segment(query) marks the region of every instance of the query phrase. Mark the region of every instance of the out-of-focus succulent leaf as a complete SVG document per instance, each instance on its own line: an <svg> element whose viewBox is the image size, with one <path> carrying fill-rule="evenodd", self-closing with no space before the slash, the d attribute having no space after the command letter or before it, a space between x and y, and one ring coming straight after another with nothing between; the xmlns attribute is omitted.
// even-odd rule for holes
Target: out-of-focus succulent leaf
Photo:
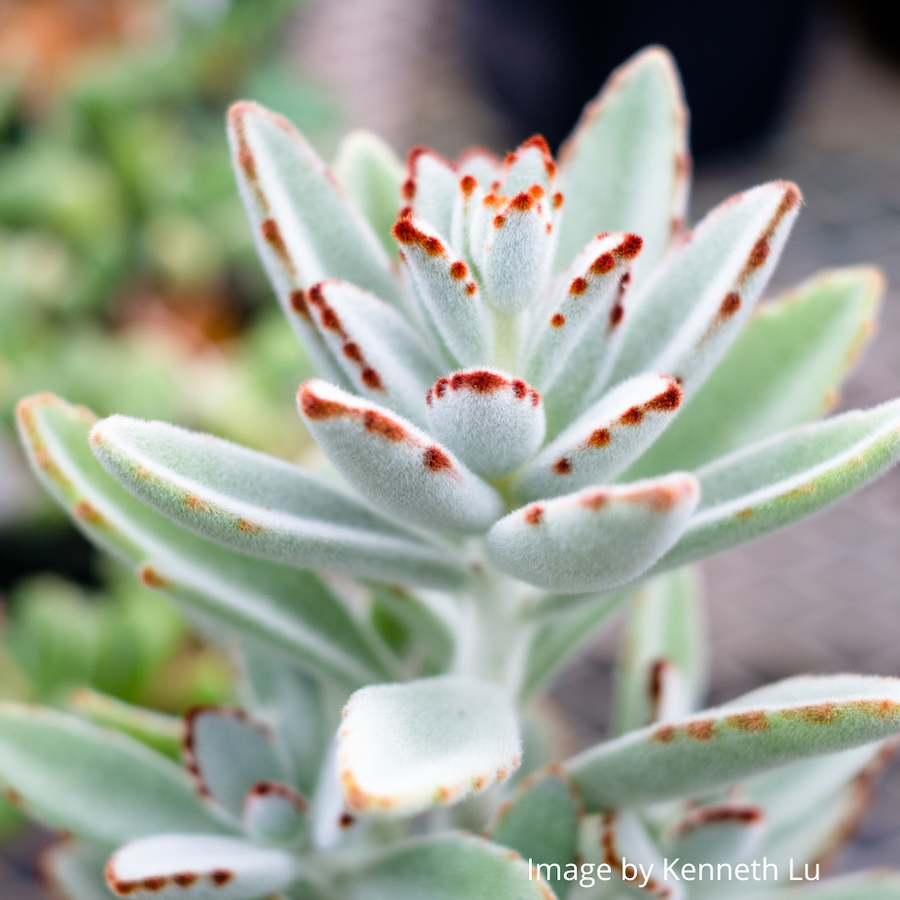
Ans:
<svg viewBox="0 0 900 900"><path fill-rule="evenodd" d="M501 371L492 369L472 369L439 379L427 394L429 429L479 475L490 478L507 475L524 463L540 446L545 434L545 413L539 394L522 380Z"/></svg>
<svg viewBox="0 0 900 900"><path fill-rule="evenodd" d="M163 833L130 842L114 853L106 867L106 879L114 894L144 900L157 897L161 900L183 896L198 900L252 900L289 887L299 874L299 864L292 854L276 848L266 848L239 839L177 833Z"/></svg>
<svg viewBox="0 0 900 900"><path fill-rule="evenodd" d="M664 898L668 900L681 900L687 894L684 885L678 881L663 878L665 861L637 814L628 810L607 813L603 818L600 840L604 861L612 870L612 882L625 889L626 895Z"/></svg>
<svg viewBox="0 0 900 900"><path fill-rule="evenodd" d="M434 335L447 356L461 365L472 365L486 362L491 333L490 324L479 288L465 262L452 256L451 251L431 225L412 215L400 219L393 227L392 234L400 246L403 268L418 300L419 314L428 333Z"/></svg>
<svg viewBox="0 0 900 900"><path fill-rule="evenodd" d="M517 487L521 498L527 501L552 497L611 480L623 470L651 444L673 420L681 403L682 391L677 381L664 375L646 374L634 377L620 384L583 413L540 453L523 472Z"/></svg>
<svg viewBox="0 0 900 900"><path fill-rule="evenodd" d="M194 779L200 794L215 801L239 819L248 793L259 782L279 783L289 777L273 738L267 726L250 718L239 710L221 707L201 707L191 711L187 718L184 748L185 764Z"/></svg>
<svg viewBox="0 0 900 900"><path fill-rule="evenodd" d="M697 389L736 338L771 275L800 207L801 191L789 182L771 182L734 196L711 211L654 271L644 286L629 297L629 312L623 323L624 339L611 379L613 383L643 371L665 372L680 379L688 395Z"/></svg>
<svg viewBox="0 0 900 900"><path fill-rule="evenodd" d="M107 850L80 841L64 840L48 848L40 857L40 866L42 874L51 887L62 900L110 900L110 892L104 876L104 868L109 855Z"/></svg>
<svg viewBox="0 0 900 900"><path fill-rule="evenodd" d="M527 647L521 675L520 694L524 698L532 695L590 640L631 593L631 589L625 589L588 598L574 598L570 595L554 595L544 598L535 607L536 613L542 610L553 611L558 603L565 611L567 606L577 600L577 609L567 611L562 615L551 615L547 621L537 620L527 637Z"/></svg>
<svg viewBox="0 0 900 900"><path fill-rule="evenodd" d="M342 878L337 895L342 900L411 900L465 898L469 900L549 900L552 896L545 883L533 877L527 862L502 847L475 836L459 833L410 840L391 848L360 869Z"/></svg>
<svg viewBox="0 0 900 900"><path fill-rule="evenodd" d="M668 52L656 46L640 52L613 73L596 100L588 105L571 138L561 151L559 183L565 198L557 254L558 268L562 268L597 232L605 230L629 231L642 235L646 248L635 272L641 277L658 263L673 237L683 228L691 163L687 147L687 115L677 70Z"/></svg>
<svg viewBox="0 0 900 900"><path fill-rule="evenodd" d="M720 364L683 409L671 427L628 472L626 478L646 477L673 469L692 470L722 456L821 415L832 406L839 386L873 330L885 279L878 269L867 267L827 270L773 301L759 306Z"/></svg>
<svg viewBox="0 0 900 900"><path fill-rule="evenodd" d="M182 832L220 834L229 830L213 815L205 809L181 767L129 737L93 725L71 716L42 709L3 704L0 708L0 778L32 813L48 824L89 840L111 845L178 827Z"/></svg>
<svg viewBox="0 0 900 900"><path fill-rule="evenodd" d="M370 650L366 638L335 597L315 575L261 560L239 556L191 535L135 499L104 471L90 451L87 436L95 420L92 414L48 395L25 400L19 407L20 430L36 475L71 515L76 524L103 547L135 567L146 585L164 589L193 607L282 650L304 664L354 686L382 676L383 666Z"/></svg>
<svg viewBox="0 0 900 900"><path fill-rule="evenodd" d="M579 812L577 802L564 775L552 769L526 778L518 786L515 793L497 812L487 834L491 840L515 850L523 859L534 860L534 864L558 864L561 870L573 863L576 855ZM550 868L538 870L537 874L546 879L559 897L564 897L568 884Z"/></svg>
<svg viewBox="0 0 900 900"><path fill-rule="evenodd" d="M900 900L900 875L888 869L875 870L837 877L820 884L796 885L784 890L776 890L766 894L767 900ZM803 875L804 871L800 868L795 874ZM814 874L814 867L811 867L810 874Z"/></svg>
<svg viewBox="0 0 900 900"><path fill-rule="evenodd" d="M521 764L521 744L515 711L508 693L493 684L466 677L449 675L402 684L373 685L356 692L347 703L338 737L337 767L347 808L360 813L387 816L408 815L452 803L506 781Z"/></svg>
<svg viewBox="0 0 900 900"><path fill-rule="evenodd" d="M244 693L243 699L247 707L280 735L283 747L293 767L292 783L306 796L312 794L321 769L326 746L331 736L326 717L321 689L313 678L272 655L267 648L245 640L241 646L240 668L243 678L240 683Z"/></svg>
<svg viewBox="0 0 900 900"><path fill-rule="evenodd" d="M307 830L308 822L306 814L307 806L305 798L283 784L263 782L254 786L248 793L244 801L242 812L242 824L249 834L267 843L286 844L295 844Z"/></svg>
<svg viewBox="0 0 900 900"><path fill-rule="evenodd" d="M849 412L823 422L800 427L751 446L705 466L696 473L702 492L701 502L679 541L654 568L660 570L684 564L736 545L800 519L857 490L890 468L900 457L900 401L894 400L868 410Z"/></svg>
<svg viewBox="0 0 900 900"><path fill-rule="evenodd" d="M661 666L670 665L675 667L683 682L685 706L677 717L688 714L698 706L706 687L707 663L705 648L705 628L698 573L686 568L650 581L631 595L615 673L614 734L618 735L671 717L672 706L666 709L665 685Z"/></svg>
<svg viewBox="0 0 900 900"><path fill-rule="evenodd" d="M72 712L88 719L98 725L124 733L162 754L176 760L180 757L183 729L181 719L130 704L82 686L72 692L69 698L69 707Z"/></svg>
<svg viewBox="0 0 900 900"><path fill-rule="evenodd" d="M471 472L445 448L435 443L429 435L383 407L363 400L323 381L315 379L302 384L298 394L299 409L313 437L343 477L376 507L394 515L398 520L438 531L472 533L485 532L502 513L503 504L499 494L489 485ZM445 555L446 564L452 566L455 562L449 550ZM427 549L432 554L438 552L433 544Z"/></svg>
<svg viewBox="0 0 900 900"><path fill-rule="evenodd" d="M652 565L681 535L699 499L699 487L694 477L686 473L674 473L659 479L633 483L629 485L586 489L576 493L522 507L497 522L488 534L487 547L491 560L501 569L514 577L550 591L573 594L609 590L635 579Z"/></svg>
<svg viewBox="0 0 900 900"><path fill-rule="evenodd" d="M589 811L657 802L711 789L802 758L839 751L882 740L900 732L900 680L863 676L826 676L789 679L682 720L649 727L600 744L569 760L565 766Z"/></svg>
<svg viewBox="0 0 900 900"><path fill-rule="evenodd" d="M391 229L397 217L398 205L403 177L403 166L389 146L375 134L364 130L358 130L349 133L341 142L334 165L334 172L343 187L361 210L388 253L394 255L396 251L396 246L391 236Z"/></svg>
<svg viewBox="0 0 900 900"><path fill-rule="evenodd" d="M678 858L687 863L732 863L752 858L769 824L763 808L740 800L734 800L721 803L698 806L688 811L674 826L671 843L667 847L667 858Z"/></svg>
<svg viewBox="0 0 900 900"><path fill-rule="evenodd" d="M91 433L91 446L103 465L137 497L196 534L247 554L303 567L317 567L392 580L402 578L405 571L423 564L425 583L453 581L453 563L431 543L367 507L351 495L296 466L207 435L198 434L164 423L150 423L115 415L96 424Z"/></svg>

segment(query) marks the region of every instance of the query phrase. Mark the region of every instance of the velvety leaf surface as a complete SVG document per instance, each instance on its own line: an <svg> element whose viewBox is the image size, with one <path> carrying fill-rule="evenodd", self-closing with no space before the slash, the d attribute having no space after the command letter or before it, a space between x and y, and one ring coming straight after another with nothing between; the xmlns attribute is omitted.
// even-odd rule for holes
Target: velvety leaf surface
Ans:
<svg viewBox="0 0 900 900"><path fill-rule="evenodd" d="M671 689L665 683L665 666L675 666L683 686L684 702L678 719L697 708L706 688L707 674L706 633L699 575L686 567L646 583L633 593L629 601L626 620L615 671L614 734L621 734L671 717L672 707L666 708L664 692Z"/></svg>
<svg viewBox="0 0 900 900"><path fill-rule="evenodd" d="M507 316L517 315L532 306L548 276L555 241L550 212L550 202L542 188L535 190L523 191L503 202L500 197L492 208L493 216L487 229L483 258L480 264L486 300L494 309Z"/></svg>
<svg viewBox="0 0 900 900"><path fill-rule="evenodd" d="M391 236L391 229L396 219L401 186L404 178L403 166L389 146L376 134L363 130L356 130L347 134L340 144L334 164L334 172L341 185L363 214L386 250L393 257L397 248Z"/></svg>
<svg viewBox="0 0 900 900"><path fill-rule="evenodd" d="M407 178L403 185L402 198L417 218L424 220L443 238L449 238L451 234L453 212L459 176L452 164L427 148L415 147L409 153L407 163Z"/></svg>
<svg viewBox="0 0 900 900"><path fill-rule="evenodd" d="M552 900L553 896L547 885L529 876L528 864L505 848L471 835L463 834L447 834L408 841L386 852L344 880L339 896L341 900L496 900Z"/></svg>
<svg viewBox="0 0 900 900"><path fill-rule="evenodd" d="M441 371L423 342L401 313L376 296L349 283L331 279L313 286L306 294L303 310L356 393L381 402L420 423L424 422L425 412L424 394Z"/></svg>
<svg viewBox="0 0 900 900"><path fill-rule="evenodd" d="M291 845L296 843L306 831L308 822L306 814L307 806L306 799L282 783L261 782L253 787L248 793L244 801L242 813L242 823L247 833L266 843L286 844Z"/></svg>
<svg viewBox="0 0 900 900"><path fill-rule="evenodd" d="M714 372L685 406L672 426L628 472L626 478L650 476L674 469L692 469L772 435L825 414L833 404L839 386L873 332L884 280L879 270L868 267L828 270L775 300L759 306Z"/></svg>
<svg viewBox="0 0 900 900"><path fill-rule="evenodd" d="M177 764L130 738L61 713L4 703L0 708L0 780L20 797L25 806L45 823L91 841L108 845L176 828L184 832L217 834L229 831L201 802L184 771Z"/></svg>
<svg viewBox="0 0 900 900"><path fill-rule="evenodd" d="M559 865L560 869L573 862L576 855L579 812L573 793L562 773L552 770L539 773L523 780L510 800L498 810L487 835L493 842L512 848L525 860L533 859L535 866L545 863ZM555 877L555 870L541 869L539 873L553 888L558 897L564 897L568 883Z"/></svg>
<svg viewBox="0 0 900 900"><path fill-rule="evenodd" d="M687 473L674 473L661 479L620 486L593 488L520 508L499 521L488 534L487 547L491 560L501 569L514 577L547 590L573 594L614 588L634 579L649 568L679 537L699 499L697 480Z"/></svg>
<svg viewBox="0 0 900 900"><path fill-rule="evenodd" d="M264 848L242 840L185 834L172 833L156 835L130 843L118 850L109 861L106 872L107 881L115 894L142 900L176 900L253 900L289 886L297 876L298 868L293 856L278 849Z"/></svg>
<svg viewBox="0 0 900 900"><path fill-rule="evenodd" d="M667 723L636 731L588 749L564 764L589 811L651 803L708 790L805 757L835 752L884 739L900 732L900 683L897 679L856 676L787 679L766 691L755 692L676 723Z"/></svg>
<svg viewBox="0 0 900 900"><path fill-rule="evenodd" d="M362 400L323 381L312 380L302 384L298 394L298 406L306 424L316 441L344 478L376 507L406 522L440 531L475 533L486 531L503 512L502 500L495 490L471 472L445 448L435 443L429 435L382 407Z"/></svg>
<svg viewBox="0 0 900 900"><path fill-rule="evenodd" d="M635 272L640 278L657 264L672 238L683 226L686 211L690 161L687 146L687 115L678 74L670 54L661 47L652 47L639 53L613 72L597 99L587 106L574 132L560 153L559 183L565 198L561 221L557 261L560 269L599 231L632 231L644 238L646 250Z"/></svg>
<svg viewBox="0 0 900 900"><path fill-rule="evenodd" d="M789 182L772 182L751 189L726 200L707 215L660 264L643 287L629 296L629 313L623 324L623 345L611 379L613 383L644 371L664 372L680 379L688 395L697 389L736 338L772 272L798 212L801 200L800 190Z"/></svg>
<svg viewBox="0 0 900 900"><path fill-rule="evenodd" d="M894 465L900 454L900 401L895 400L865 411L853 411L816 424L803 426L739 451L696 471L702 494L701 502L680 540L657 565L657 569L671 568L728 548L798 520L859 489Z"/></svg>
<svg viewBox="0 0 900 900"><path fill-rule="evenodd" d="M613 884L617 884L625 896L656 897L665 900L682 900L687 894L684 884L672 879L663 879L664 859L638 816L628 810L607 813L603 818L600 842L604 860L612 869Z"/></svg>
<svg viewBox="0 0 900 900"><path fill-rule="evenodd" d="M73 407L47 394L20 403L18 413L20 432L35 474L93 541L137 569L144 584L163 589L198 610L287 653L291 657L346 684L355 686L387 675L358 626L317 576L281 565L238 555L189 533L134 498L109 475L91 453L87 437L95 417L85 409Z"/></svg>
<svg viewBox="0 0 900 900"><path fill-rule="evenodd" d="M435 335L450 357L462 366L486 362L491 331L481 293L465 261L456 257L452 250L429 223L414 216L399 219L392 232L401 249L402 263L414 285L426 331Z"/></svg>
<svg viewBox="0 0 900 900"><path fill-rule="evenodd" d="M445 570L449 556L358 501L353 496L291 464L207 435L190 432L172 425L114 416L99 422L91 432L91 447L105 467L136 496L196 534L245 553L303 567L317 567L392 580L400 577L404 567L420 562L428 567L442 558Z"/></svg>
<svg viewBox="0 0 900 900"><path fill-rule="evenodd" d="M488 479L503 476L515 470L537 451L545 436L545 417L540 395L524 381L497 369L471 369L439 379L427 394L429 430L449 447L472 470Z"/></svg>
<svg viewBox="0 0 900 900"><path fill-rule="evenodd" d="M349 281L391 303L399 300L398 284L391 272L389 256L364 217L346 198L336 179L303 137L284 118L253 103L236 103L229 112L228 123L237 180L258 248L277 290L282 285L303 289L330 277Z"/></svg>
<svg viewBox="0 0 900 900"><path fill-rule="evenodd" d="M621 344L622 324L627 313L627 291L632 263L641 250L642 240L638 235L624 233L604 234L591 240L576 256L572 262L554 281L546 297L533 312L524 356L526 376L544 393L549 410L551 436L555 435L595 399L606 383Z"/></svg>
<svg viewBox="0 0 900 900"><path fill-rule="evenodd" d="M411 815L431 807L447 805L507 780L521 764L521 745L515 711L510 698L500 687L471 678L451 675L400 684L373 685L354 693L344 710L344 720L338 734L339 742L337 765L346 805L355 812L384 815Z"/></svg>
<svg viewBox="0 0 900 900"><path fill-rule="evenodd" d="M199 707L187 715L184 753L185 765L194 778L201 795L209 797L237 818L241 816L247 794L259 782L282 782L289 776L280 758L274 736L265 725L252 719L240 710L221 707Z"/></svg>
<svg viewBox="0 0 900 900"><path fill-rule="evenodd" d="M620 384L582 414L554 440L547 445L522 474L517 486L518 494L526 501L552 497L611 480L622 471L650 445L674 419L681 403L682 389L676 381L664 375L647 374L634 377Z"/></svg>

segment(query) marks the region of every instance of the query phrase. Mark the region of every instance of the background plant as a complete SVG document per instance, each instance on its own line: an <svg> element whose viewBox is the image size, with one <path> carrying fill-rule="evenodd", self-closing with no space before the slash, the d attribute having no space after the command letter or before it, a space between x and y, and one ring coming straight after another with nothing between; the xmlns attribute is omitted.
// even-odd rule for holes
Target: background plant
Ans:
<svg viewBox="0 0 900 900"><path fill-rule="evenodd" d="M679 86L666 54L651 49L615 73L556 167L540 138L528 141L502 163L478 152L452 166L426 150L411 153L405 177L376 139L359 134L344 144L335 168L350 198L286 121L248 103L233 108L230 123L238 173L257 243L283 306L326 381L306 381L298 391L301 414L332 466L368 502L298 468L213 438L119 416L97 422L89 412L44 395L22 402L18 421L37 473L91 537L134 565L145 584L164 589L204 616L242 631L242 689L253 718L231 709L200 709L187 718L184 760L200 792L158 754L63 715L6 707L0 715L0 774L36 814L82 838L51 855L53 878L77 900L104 897L103 864L116 844L105 880L119 895L257 897L281 890L292 896L547 896L524 862L608 861L614 880L583 888L604 897L633 889L615 873L617 858L657 864L662 856L717 863L753 859L813 861L840 837L900 720L900 688L895 680L849 676L789 679L700 713L703 680L698 601L687 572L660 575L635 594L634 583L806 516L884 471L899 453L897 401L815 424L858 338L868 332L881 283L872 270L850 270L819 276L748 321L801 203L797 187L778 181L730 198L688 233L682 232L688 168ZM616 736L554 766L532 698L548 677L627 600L628 620L618 676ZM874 875L821 889L826 896L894 896L896 880ZM703 896L710 884L646 884L660 896ZM499 809L503 785L517 772L527 776ZM347 702L334 745L335 712L350 689L361 687ZM402 283L395 279L390 234L399 246ZM748 891L744 883L717 883L715 894ZM393 208L394 187L405 205L392 229ZM486 830L490 841L446 829Z"/></svg>

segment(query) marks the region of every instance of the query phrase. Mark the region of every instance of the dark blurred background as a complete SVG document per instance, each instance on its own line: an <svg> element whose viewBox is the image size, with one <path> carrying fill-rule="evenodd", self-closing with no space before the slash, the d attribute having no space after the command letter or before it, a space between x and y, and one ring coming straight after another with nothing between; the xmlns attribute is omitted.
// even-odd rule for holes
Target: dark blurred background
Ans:
<svg viewBox="0 0 900 900"><path fill-rule="evenodd" d="M328 157L345 127L375 130L401 154L422 142L451 157L471 143L503 150L538 131L558 146L611 69L648 42L668 45L682 70L697 163L691 213L694 219L732 192L775 176L796 180L807 202L770 289L771 295L827 266L876 262L890 279L879 335L847 384L840 408L871 405L900 393L900 6L895 0L647 1L637 5L571 0L144 0L0 0L0 582L8 618L0 637L0 695L65 704L68 690L80 678L102 692L175 710L193 698L227 696L228 684L217 660L162 608L141 625L129 611L150 602L103 565L32 486L10 435L12 403L25 392L50 388L97 409L164 418L223 434L293 459L306 452L306 438L291 412L290 395L308 365L281 324L253 255L230 175L222 130L222 110L239 95L257 99L290 116ZM712 693L716 702L772 679L803 671L900 673L900 472L894 472L839 507L795 528L720 556L705 564L713 654ZM606 635L557 684L553 694L575 724L575 741L595 739L605 726L615 635ZM871 815L837 868L900 862L900 768L884 778ZM36 900L32 856L45 837L19 831L6 840L0 859L0 897ZM146 671L111 676L103 642L166 627L171 638ZM64 640L63 627L81 629L93 649L49 678L44 662Z"/></svg>

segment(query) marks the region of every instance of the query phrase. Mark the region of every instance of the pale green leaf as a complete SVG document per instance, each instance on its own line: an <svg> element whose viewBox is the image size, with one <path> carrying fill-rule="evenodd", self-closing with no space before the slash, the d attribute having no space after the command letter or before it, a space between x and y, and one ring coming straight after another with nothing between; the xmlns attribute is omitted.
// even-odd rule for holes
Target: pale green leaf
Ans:
<svg viewBox="0 0 900 900"><path fill-rule="evenodd" d="M188 533L137 500L108 475L89 450L88 433L95 419L86 409L73 407L48 394L23 401L18 410L20 433L33 468L39 479L94 542L136 568L145 585L164 589L192 607L281 650L316 671L322 671L346 685L356 686L387 674L370 649L367 639L324 583L312 573L237 554Z"/></svg>
<svg viewBox="0 0 900 900"><path fill-rule="evenodd" d="M778 683L772 690L756 692L674 723L655 725L594 746L564 764L588 810L640 805L711 790L755 774L806 757L835 752L878 741L900 732L900 679L842 676L839 680L830 677L789 679Z"/></svg>
<svg viewBox="0 0 900 900"><path fill-rule="evenodd" d="M588 105L576 129L560 153L559 183L564 196L557 260L560 269L599 231L629 231L639 234L645 241L645 251L635 270L638 278L652 270L684 223L690 167L687 145L687 113L675 64L668 52L659 46L641 51L612 74L597 99Z"/></svg>
<svg viewBox="0 0 900 900"><path fill-rule="evenodd" d="M306 294L304 309L310 321L356 393L378 401L421 424L425 417L425 392L442 371L417 333L407 321L407 317L378 297L347 282L331 279L313 286Z"/></svg>
<svg viewBox="0 0 900 900"><path fill-rule="evenodd" d="M386 250L393 257L397 248L391 236L391 229L397 217L400 198L400 190L404 175L403 165L388 145L374 133L357 129L347 134L340 144L334 164L334 172L342 186L364 215Z"/></svg>
<svg viewBox="0 0 900 900"><path fill-rule="evenodd" d="M497 522L488 534L487 547L491 560L501 569L514 577L547 590L574 594L609 590L635 579L652 565L680 536L700 497L696 480L688 473L674 473L663 478L619 486L592 488L520 508Z"/></svg>
<svg viewBox="0 0 900 900"><path fill-rule="evenodd" d="M764 808L739 800L729 800L722 803L698 806L688 811L674 826L671 842L666 848L666 859L678 858L685 862L696 864L709 863L715 864L741 862L753 858L762 838L770 824Z"/></svg>
<svg viewBox="0 0 900 900"><path fill-rule="evenodd" d="M144 838L125 845L111 857L106 870L107 882L116 894L140 900L170 900L187 896L193 900L253 900L289 887L299 874L300 868L293 855L279 849L262 847L243 840L177 833L166 833ZM187 888L182 884L185 873L193 878Z"/></svg>
<svg viewBox="0 0 900 900"><path fill-rule="evenodd" d="M96 724L117 730L132 737L159 752L174 759L180 759L182 736L182 722L179 718L127 703L117 698L103 694L86 687L79 687L70 694L68 705L71 711L92 721Z"/></svg>
<svg viewBox="0 0 900 900"><path fill-rule="evenodd" d="M282 783L261 782L253 787L244 799L241 818L242 823L247 833L266 843L294 845L303 837L308 828L307 805L305 798Z"/></svg>
<svg viewBox="0 0 900 900"><path fill-rule="evenodd" d="M820 884L792 885L786 888L765 894L767 900L900 900L900 874L885 868L830 879ZM795 874L804 875L802 867ZM810 874L814 874L813 866Z"/></svg>
<svg viewBox="0 0 900 900"><path fill-rule="evenodd" d="M219 804L236 818L240 818L246 796L258 782L282 782L289 776L279 753L274 736L264 724L253 720L240 710L215 707L200 707L191 710L186 719L185 754L185 765L195 780L200 793Z"/></svg>
<svg viewBox="0 0 900 900"><path fill-rule="evenodd" d="M726 352L748 318L774 268L799 210L801 195L798 187L788 182L770 182L736 195L717 206L668 254L645 283L628 297L628 312L622 325L624 338L611 379L612 384L643 371L664 372L680 379L688 396L695 391Z"/></svg>
<svg viewBox="0 0 900 900"><path fill-rule="evenodd" d="M437 444L430 435L381 406L361 399L323 381L312 380L302 384L298 394L298 406L313 437L342 476L374 506L404 522L440 531L463 533L485 532L503 512L503 501L493 488L463 465L448 449ZM451 566L456 560L448 547L443 558ZM427 549L429 554L440 553L434 544ZM399 524L395 530L402 535Z"/></svg>
<svg viewBox="0 0 900 900"><path fill-rule="evenodd" d="M702 501L678 542L654 568L660 570L684 564L731 547L808 516L860 488L889 469L900 457L900 401L895 400L865 411L853 411L816 424L803 426L738 451L695 472L701 486Z"/></svg>
<svg viewBox="0 0 900 900"><path fill-rule="evenodd" d="M283 285L304 290L328 277L349 281L393 304L399 301L399 285L391 270L390 258L362 214L348 201L337 181L306 140L285 119L253 103L243 102L233 105L229 113L229 131L238 182L258 248L277 288ZM291 302L279 289L279 300Z"/></svg>
<svg viewBox="0 0 900 900"><path fill-rule="evenodd" d="M410 206L415 216L423 220L442 238L447 239L451 236L453 211L456 198L459 176L452 164L427 148L417 147L410 151L407 162L406 179L403 185L402 201Z"/></svg>
<svg viewBox="0 0 900 900"><path fill-rule="evenodd" d="M819 417L833 405L839 386L872 332L885 280L879 270L868 267L827 270L779 298L759 306L719 365L679 414L676 421L626 474L626 479L645 477L674 469L692 469L779 432Z"/></svg>
<svg viewBox="0 0 900 900"><path fill-rule="evenodd" d="M129 737L94 726L75 717L42 709L5 704L0 706L0 782L15 792L27 808L43 822L88 840L110 845L176 828L185 833L227 833L227 827L205 808L186 774L178 765Z"/></svg>
<svg viewBox="0 0 900 900"><path fill-rule="evenodd" d="M690 569L682 569L642 585L630 598L615 671L614 734L622 734L660 720L664 697L658 694L667 687L659 681L659 663L673 665L684 681L686 707L681 713L687 715L698 706L706 688L707 668L704 613L698 573Z"/></svg>
<svg viewBox="0 0 900 900"><path fill-rule="evenodd" d="M507 849L474 836L465 834L447 834L407 841L390 849L353 873L344 876L338 894L340 900L474 900L554 900L554 895L545 884L534 877L527 862L510 853Z"/></svg>
<svg viewBox="0 0 900 900"><path fill-rule="evenodd" d="M612 882L624 888L626 896L655 897L665 900L682 900L687 892L680 881L664 877L665 860L638 815L630 809L607 813L603 818L600 842L604 852L604 860L612 869Z"/></svg>
<svg viewBox="0 0 900 900"><path fill-rule="evenodd" d="M599 629L607 624L611 616L630 595L631 588L626 588L618 591L585 598L575 598L570 595L546 598L536 609L554 609L556 599L566 604L578 599L578 608L550 618L546 621L536 621L527 631L527 647L520 677L520 695L525 698L534 694L596 635Z"/></svg>
<svg viewBox="0 0 900 900"><path fill-rule="evenodd" d="M318 779L327 744L331 737L331 729L326 723L325 704L321 689L315 680L283 659L272 655L265 646L245 640L241 642L240 672L243 677L239 683L246 706L280 735L282 745L293 768L293 783L304 795L311 796Z"/></svg>
<svg viewBox="0 0 900 900"><path fill-rule="evenodd" d="M674 419L681 403L682 389L676 381L664 375L643 374L621 383L594 404L574 421L554 440L549 443L523 472L517 483L517 494L524 501L553 497L593 485L611 481L648 447Z"/></svg>
<svg viewBox="0 0 900 900"><path fill-rule="evenodd" d="M506 781L521 764L521 744L515 711L510 696L496 685L466 677L449 675L402 684L373 685L359 690L348 700L338 738L337 768L347 808L360 813L393 816L414 814L429 808L447 805Z"/></svg>
<svg viewBox="0 0 900 900"><path fill-rule="evenodd" d="M401 248L402 267L413 287L413 291L426 332L433 335L448 357L459 365L473 365L485 362L490 339L490 323L479 288L465 262L457 258L453 249L449 248L429 223L414 216L400 218L392 230Z"/></svg>
<svg viewBox="0 0 900 900"><path fill-rule="evenodd" d="M191 432L168 424L114 416L97 423L91 433L91 447L106 468L141 500L196 534L243 553L301 567L314 567L394 581L403 578L403 572L422 568L425 582L445 582L455 568L447 553L366 506L350 494L292 464L208 435Z"/></svg>
<svg viewBox="0 0 900 900"><path fill-rule="evenodd" d="M555 876L576 858L579 813L577 802L564 776L555 770L545 770L522 781L511 798L500 807L486 835L493 841L513 849L524 859L533 859L539 875L551 885L559 897L564 897L569 883ZM544 868L542 864L559 865L559 870Z"/></svg>
<svg viewBox="0 0 900 900"><path fill-rule="evenodd" d="M500 370L483 368L456 372L437 381L427 394L429 431L447 445L473 471L487 478L501 477L515 471L538 450L545 436L545 410L539 394L524 381Z"/></svg>

